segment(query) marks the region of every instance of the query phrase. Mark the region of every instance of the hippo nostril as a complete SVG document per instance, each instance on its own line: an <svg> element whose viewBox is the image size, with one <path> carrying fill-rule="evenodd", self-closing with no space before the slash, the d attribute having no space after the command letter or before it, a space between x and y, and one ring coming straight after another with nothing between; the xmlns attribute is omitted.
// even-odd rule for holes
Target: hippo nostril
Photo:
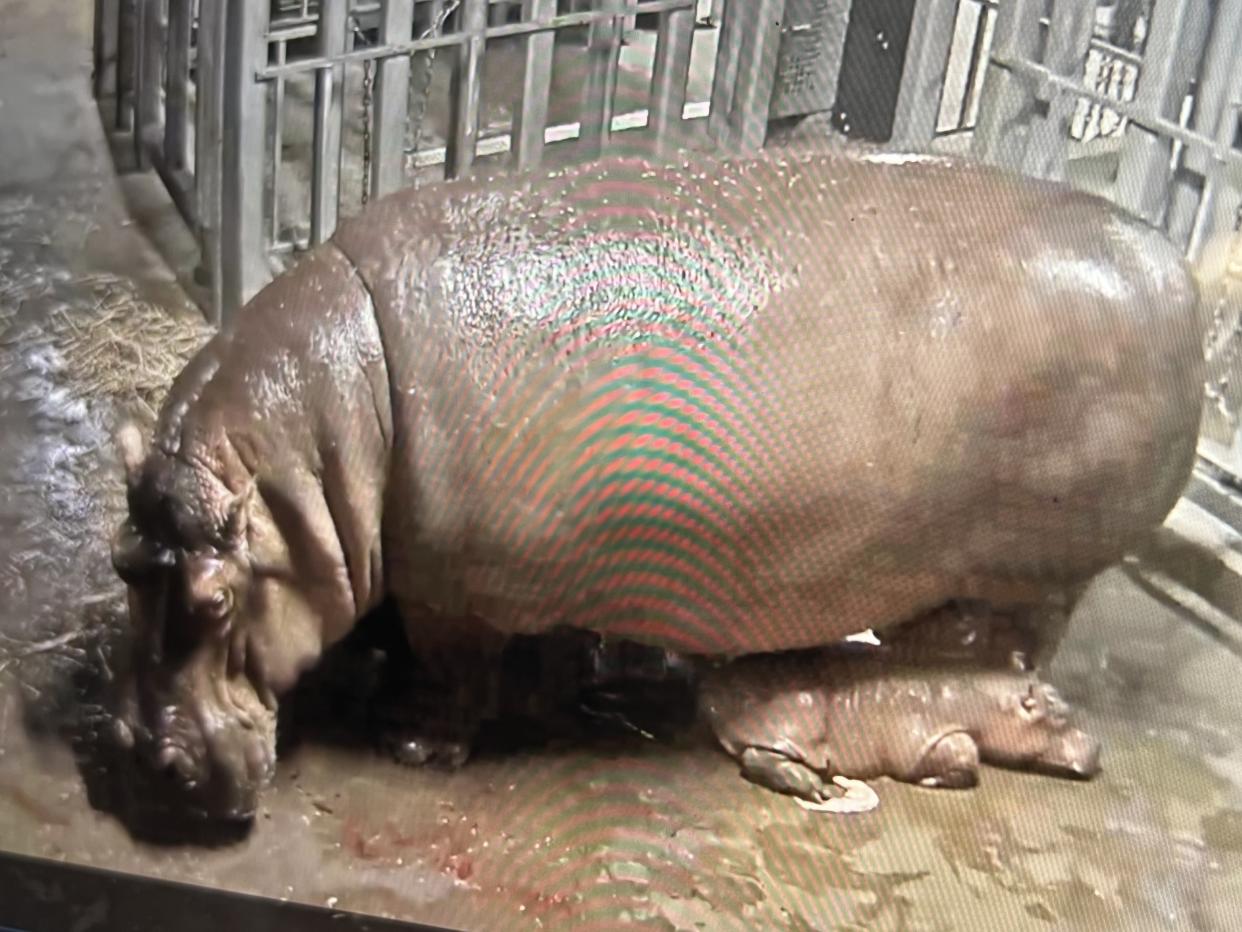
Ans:
<svg viewBox="0 0 1242 932"><path fill-rule="evenodd" d="M187 752L175 746L167 745L159 751L156 760L156 766L163 773L188 787L192 787L195 783L194 770L193 764Z"/></svg>
<svg viewBox="0 0 1242 932"><path fill-rule="evenodd" d="M126 721L119 717L114 717L111 723L111 736L116 745L125 751L129 751L133 749L135 745L135 739L133 731Z"/></svg>

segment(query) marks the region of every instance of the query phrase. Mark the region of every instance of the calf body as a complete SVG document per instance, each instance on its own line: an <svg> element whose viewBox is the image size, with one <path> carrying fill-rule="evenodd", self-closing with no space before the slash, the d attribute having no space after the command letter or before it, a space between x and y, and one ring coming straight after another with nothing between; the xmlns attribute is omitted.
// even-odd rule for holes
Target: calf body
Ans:
<svg viewBox="0 0 1242 932"><path fill-rule="evenodd" d="M172 387L149 454L128 434L131 513L115 549L139 630L135 694L117 726L123 743L145 746L213 811L245 815L269 769L274 699L386 594L399 604L415 645L432 656L566 625L693 654L717 657L822 645L867 627L883 629L959 597L1019 608L1086 581L1162 520L1180 493L1192 463L1200 409L1202 353L1195 287L1179 255L1163 238L1093 197L945 159L806 154L669 166L622 160L487 184L464 182L400 193L375 203L253 300L202 351Z"/></svg>

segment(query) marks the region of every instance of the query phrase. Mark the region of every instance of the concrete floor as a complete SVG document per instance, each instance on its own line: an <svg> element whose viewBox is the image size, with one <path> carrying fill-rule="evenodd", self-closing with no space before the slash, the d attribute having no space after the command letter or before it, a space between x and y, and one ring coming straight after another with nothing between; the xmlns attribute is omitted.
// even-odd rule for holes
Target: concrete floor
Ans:
<svg viewBox="0 0 1242 932"><path fill-rule="evenodd" d="M304 743L282 759L278 781L250 838L224 847L156 846L135 841L111 818L90 808L68 750L54 735L83 712L75 677L104 665L119 618L119 592L108 566L106 539L120 509L120 480L105 437L126 399L89 394L59 360L46 324L54 310L67 308L88 329L100 313L92 276L111 272L132 295L189 314L173 274L151 242L177 264L186 245L151 179L115 179L88 92L89 9L68 0L0 0L0 437L0 711L0 845L6 849L290 899L471 928L607 928L629 922L650 929L1239 929L1242 914L1242 659L1222 640L1143 591L1120 569L1100 578L1081 608L1051 677L1105 742L1105 773L1088 785L992 770L974 792L929 791L879 781L879 809L847 818L811 813L740 780L731 762L692 732L668 744L621 738L486 754L455 775L405 770L372 753L325 741Z"/></svg>

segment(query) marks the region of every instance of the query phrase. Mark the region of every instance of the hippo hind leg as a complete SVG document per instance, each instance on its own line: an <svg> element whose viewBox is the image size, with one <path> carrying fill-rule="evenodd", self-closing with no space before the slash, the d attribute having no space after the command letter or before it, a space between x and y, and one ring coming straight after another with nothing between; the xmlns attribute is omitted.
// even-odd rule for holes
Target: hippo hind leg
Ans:
<svg viewBox="0 0 1242 932"><path fill-rule="evenodd" d="M976 786L979 780L980 750L974 738L965 732L955 731L942 736L923 756L913 770L907 774L896 776L906 782L915 783L925 787L963 789Z"/></svg>
<svg viewBox="0 0 1242 932"><path fill-rule="evenodd" d="M799 797L816 803L827 797L828 792L820 775L811 767L780 752L765 748L748 747L743 750L738 758L742 776L749 781L779 793Z"/></svg>

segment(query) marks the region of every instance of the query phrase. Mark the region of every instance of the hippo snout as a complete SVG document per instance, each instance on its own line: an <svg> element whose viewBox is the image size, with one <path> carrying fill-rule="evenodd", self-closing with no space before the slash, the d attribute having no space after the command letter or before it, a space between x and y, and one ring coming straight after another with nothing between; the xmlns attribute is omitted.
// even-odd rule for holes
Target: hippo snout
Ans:
<svg viewBox="0 0 1242 932"><path fill-rule="evenodd" d="M1053 736L1047 748L1035 761L1036 768L1053 775L1085 779L1093 778L1100 771L1100 742L1078 728L1069 727Z"/></svg>

